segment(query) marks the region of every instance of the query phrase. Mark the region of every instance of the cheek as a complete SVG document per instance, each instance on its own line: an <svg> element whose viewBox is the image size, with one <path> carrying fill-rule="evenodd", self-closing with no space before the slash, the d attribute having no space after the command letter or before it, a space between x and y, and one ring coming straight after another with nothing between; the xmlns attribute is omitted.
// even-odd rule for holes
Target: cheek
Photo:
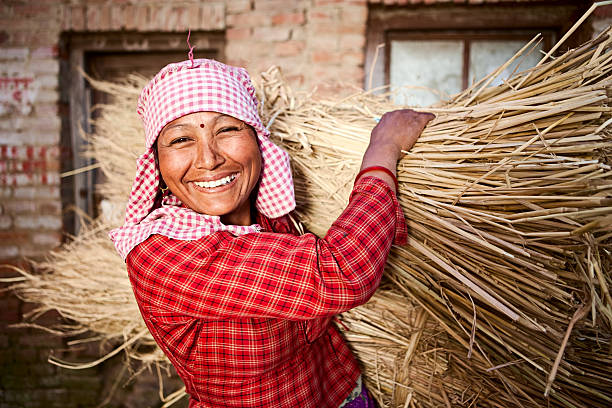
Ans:
<svg viewBox="0 0 612 408"><path fill-rule="evenodd" d="M189 159L183 154L177 151L172 152L160 152L158 156L158 162L161 175L168 186L180 182L183 172L185 166Z"/></svg>
<svg viewBox="0 0 612 408"><path fill-rule="evenodd" d="M258 144L252 135L249 134L244 137L238 138L234 138L225 142L221 148L225 153L228 156L234 161L241 164L241 166L250 171L251 183L249 184L256 184L260 176L262 161L261 155Z"/></svg>
<svg viewBox="0 0 612 408"><path fill-rule="evenodd" d="M248 159L249 166L252 172L251 177L252 177L251 184L256 184L259 180L261 174L262 162L261 154L257 142L256 144L251 145L248 154Z"/></svg>

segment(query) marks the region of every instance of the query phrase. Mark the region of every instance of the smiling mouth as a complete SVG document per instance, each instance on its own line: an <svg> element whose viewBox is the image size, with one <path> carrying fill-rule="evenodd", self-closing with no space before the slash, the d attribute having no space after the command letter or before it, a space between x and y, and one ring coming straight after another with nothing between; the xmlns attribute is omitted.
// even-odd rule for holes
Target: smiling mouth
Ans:
<svg viewBox="0 0 612 408"><path fill-rule="evenodd" d="M237 174L233 174L226 177L216 180L212 181L192 182L197 186L203 188L214 188L226 185L230 183L237 178Z"/></svg>

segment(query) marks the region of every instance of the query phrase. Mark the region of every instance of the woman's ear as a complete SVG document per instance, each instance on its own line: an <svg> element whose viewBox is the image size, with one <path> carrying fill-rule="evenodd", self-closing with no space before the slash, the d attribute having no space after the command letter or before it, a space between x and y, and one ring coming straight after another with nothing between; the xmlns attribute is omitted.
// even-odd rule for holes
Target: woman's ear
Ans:
<svg viewBox="0 0 612 408"><path fill-rule="evenodd" d="M155 141L155 142L152 146L153 154L154 152L155 166L156 168L159 173L159 185L158 187L163 196L163 194L167 189L168 188L161 174L161 169L160 171L158 156L157 141Z"/></svg>

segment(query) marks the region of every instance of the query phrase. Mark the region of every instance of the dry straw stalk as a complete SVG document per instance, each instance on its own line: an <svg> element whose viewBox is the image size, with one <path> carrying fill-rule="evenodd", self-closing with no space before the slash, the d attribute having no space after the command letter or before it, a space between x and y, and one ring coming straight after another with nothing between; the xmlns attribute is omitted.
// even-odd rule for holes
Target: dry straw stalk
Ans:
<svg viewBox="0 0 612 408"><path fill-rule="evenodd" d="M611 145L609 100L612 64L612 42L609 29L585 45L510 78L498 87L489 86L496 72L444 104L428 109L437 115L413 149L405 154L398 166L400 185L399 201L406 216L411 236L409 245L392 249L383 287L369 304L344 314L342 318L349 330L344 332L364 366L367 383L384 407L484 406L489 407L608 407L612 402L610 331L612 324L611 276L612 184L609 156ZM104 236L109 227L119 225L134 171L135 159L142 149L142 133L132 106L145 79L130 76L123 84L92 83L115 97L112 105L102 107L88 154L97 159L108 181L99 188L106 198L107 216L64 248L53 253L43 267L51 273L32 277L18 288L23 298L41 303L40 311L57 309L75 324L71 327L126 341L142 334L143 323L139 319L121 261ZM376 117L395 107L386 96L361 91L343 100L327 101L293 93L276 68L262 74L259 86L262 118L274 136L292 155L299 216L308 229L321 236L346 205L352 183ZM124 349L146 361L162 361L159 352L138 354L138 345L151 340L145 335Z"/></svg>

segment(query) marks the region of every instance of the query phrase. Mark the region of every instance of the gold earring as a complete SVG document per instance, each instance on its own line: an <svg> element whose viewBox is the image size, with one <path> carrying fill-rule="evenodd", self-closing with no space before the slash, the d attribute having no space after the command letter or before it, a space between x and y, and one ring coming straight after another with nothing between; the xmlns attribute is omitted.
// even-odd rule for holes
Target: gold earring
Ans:
<svg viewBox="0 0 612 408"><path fill-rule="evenodd" d="M160 189L162 193L163 194L164 194L168 191L169 187L165 187L165 188L160 187Z"/></svg>

